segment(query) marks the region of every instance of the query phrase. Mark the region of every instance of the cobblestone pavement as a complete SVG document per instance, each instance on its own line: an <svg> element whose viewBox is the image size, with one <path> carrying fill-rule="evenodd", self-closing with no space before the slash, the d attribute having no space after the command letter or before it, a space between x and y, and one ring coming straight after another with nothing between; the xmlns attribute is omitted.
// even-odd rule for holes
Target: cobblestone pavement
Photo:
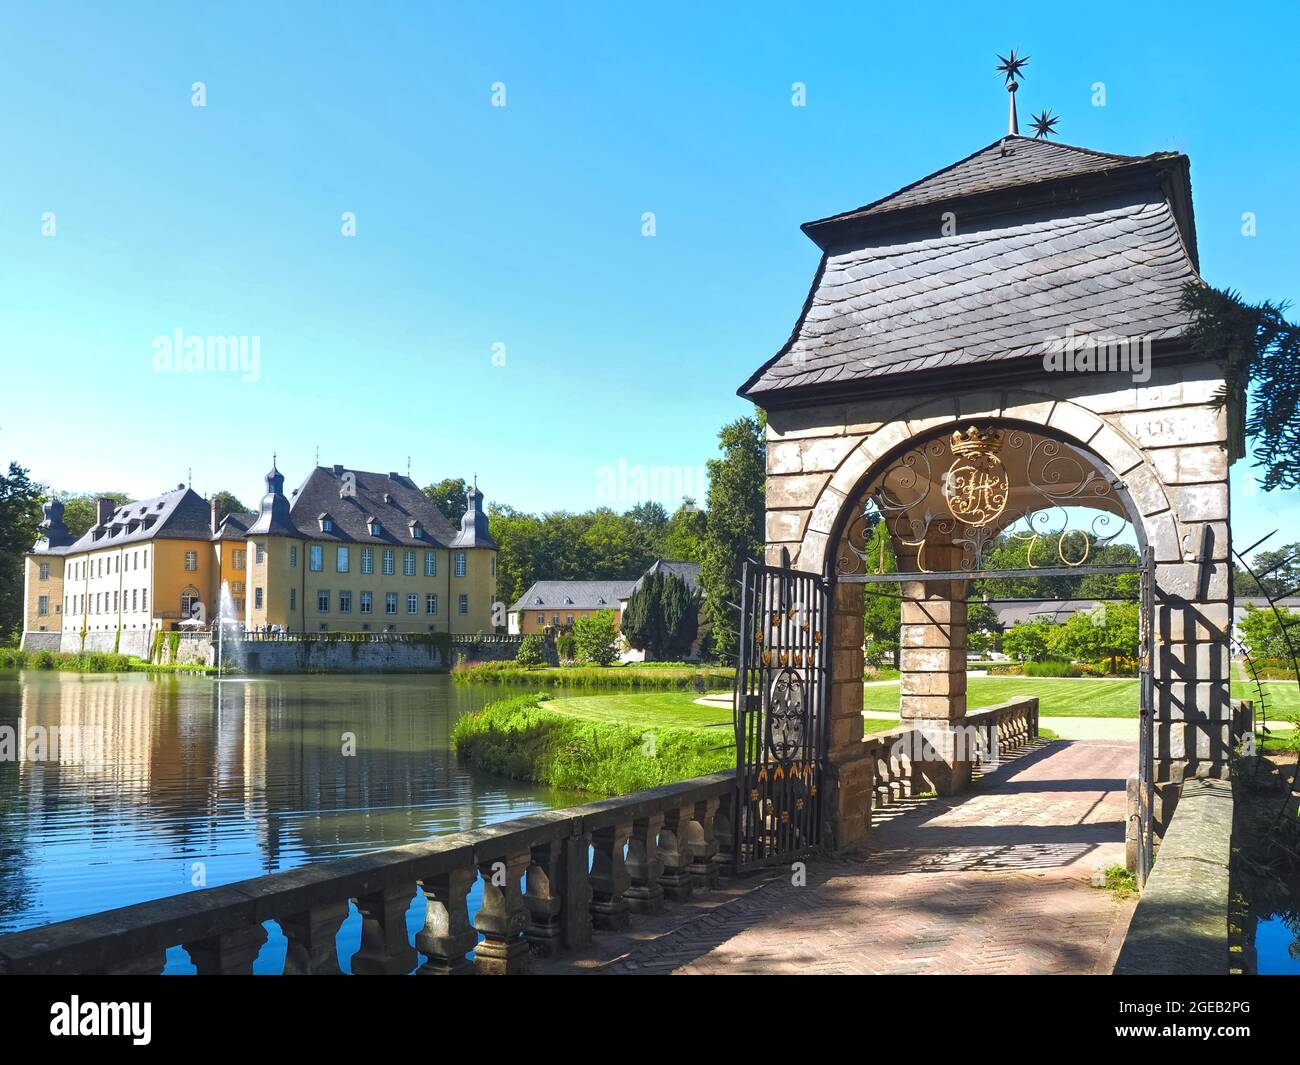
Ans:
<svg viewBox="0 0 1300 1065"><path fill-rule="evenodd" d="M1089 885L1092 871L1123 861L1125 781L1136 763L1136 746L1117 742L1057 741L1033 747L977 782L973 790L951 799L910 799L876 812L870 847L858 854L809 861L806 886L793 886L790 869L738 880L657 915L633 916L630 933L598 933L590 950L534 963L534 971L580 973L1030 974L1111 972L1134 905Z"/></svg>

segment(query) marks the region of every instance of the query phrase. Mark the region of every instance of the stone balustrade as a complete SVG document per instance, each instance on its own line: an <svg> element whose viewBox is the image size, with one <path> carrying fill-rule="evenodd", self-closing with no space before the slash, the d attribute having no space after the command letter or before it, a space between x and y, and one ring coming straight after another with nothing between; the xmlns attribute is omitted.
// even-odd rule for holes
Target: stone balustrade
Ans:
<svg viewBox="0 0 1300 1065"><path fill-rule="evenodd" d="M287 940L284 974L339 974L336 937L354 902L361 918L360 946L350 959L353 974L482 974L507 974L525 971L530 954L548 955L589 944L593 928L626 929L633 914L657 912L667 903L713 886L732 866L731 807L735 775L722 773L579 806L542 812L415 844L317 864L82 917L0 937L0 973L158 974L169 948L183 945L200 974L248 974L268 937L263 922L275 921ZM406 920L418 886L425 899L424 924L411 942ZM482 903L471 920L468 896L482 882Z"/></svg>

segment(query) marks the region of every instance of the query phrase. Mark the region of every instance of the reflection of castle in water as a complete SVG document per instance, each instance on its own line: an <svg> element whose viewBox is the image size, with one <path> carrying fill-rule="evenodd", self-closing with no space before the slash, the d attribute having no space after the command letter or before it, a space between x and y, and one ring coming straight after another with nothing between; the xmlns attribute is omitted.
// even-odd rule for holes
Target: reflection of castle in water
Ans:
<svg viewBox="0 0 1300 1065"><path fill-rule="evenodd" d="M467 695L459 688L422 677L347 679L336 677L303 677L247 682L150 675L91 677L70 674L25 675L18 725L101 728L102 764L69 762L19 766L30 834L54 817L73 822L90 840L103 833L114 840L125 828L160 858L200 861L252 850L249 875L319 859L363 852L472 827L539 805L536 788L473 778L449 750L449 729Z"/></svg>

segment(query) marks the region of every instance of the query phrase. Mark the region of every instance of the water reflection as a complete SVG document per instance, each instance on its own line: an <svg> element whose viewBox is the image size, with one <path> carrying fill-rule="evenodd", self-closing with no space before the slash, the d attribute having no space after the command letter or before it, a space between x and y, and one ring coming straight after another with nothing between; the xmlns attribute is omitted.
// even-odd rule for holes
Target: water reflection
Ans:
<svg viewBox="0 0 1300 1065"><path fill-rule="evenodd" d="M195 677L140 674L97 676L26 671L0 673L0 723L26 738L55 726L102 738L102 759L60 750L57 758L0 762L0 931L10 931L331 858L394 846L573 801L576 797L533 786L477 776L458 763L447 742L455 717L498 693L454 686L446 676L372 677L316 676L221 682ZM183 955L168 968L184 967Z"/></svg>

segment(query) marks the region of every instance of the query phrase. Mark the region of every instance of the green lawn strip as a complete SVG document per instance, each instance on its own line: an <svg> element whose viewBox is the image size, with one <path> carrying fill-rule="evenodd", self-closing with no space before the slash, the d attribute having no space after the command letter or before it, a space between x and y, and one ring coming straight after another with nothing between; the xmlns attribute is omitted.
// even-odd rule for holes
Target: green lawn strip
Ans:
<svg viewBox="0 0 1300 1065"><path fill-rule="evenodd" d="M735 671L717 666L695 666L678 663L633 663L603 667L593 666L523 667L511 662L483 662L456 666L452 672L453 681L464 684L483 683L538 687L562 687L584 689L603 689L694 690L697 678L703 678L706 690L714 691L731 690Z"/></svg>

